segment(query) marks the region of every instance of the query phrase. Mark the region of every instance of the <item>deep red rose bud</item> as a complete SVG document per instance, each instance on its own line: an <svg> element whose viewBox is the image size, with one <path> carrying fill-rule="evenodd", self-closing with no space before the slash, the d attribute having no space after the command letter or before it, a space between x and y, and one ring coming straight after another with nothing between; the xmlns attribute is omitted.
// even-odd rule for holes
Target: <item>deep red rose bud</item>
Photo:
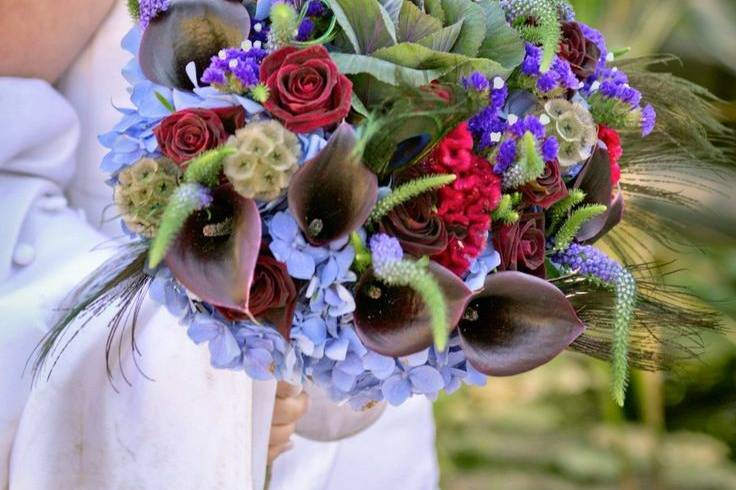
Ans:
<svg viewBox="0 0 736 490"><path fill-rule="evenodd" d="M394 208L379 224L379 232L393 236L398 239L404 251L416 257L433 256L442 252L448 247L448 233L444 222L433 209L435 199L432 193L426 193Z"/></svg>
<svg viewBox="0 0 736 490"><path fill-rule="evenodd" d="M500 224L494 226L493 239L494 246L501 256L500 271L518 271L534 275L542 278L546 278L545 261L545 221L543 213L525 213L518 222L508 225Z"/></svg>
<svg viewBox="0 0 736 490"><path fill-rule="evenodd" d="M569 62L574 73L581 80L585 80L594 74L601 55L600 49L593 41L586 38L580 26L577 22L567 22L562 24L562 39L560 45L559 56Z"/></svg>
<svg viewBox="0 0 736 490"><path fill-rule="evenodd" d="M278 261L270 254L267 247L262 247L261 252L257 260L250 292L248 307L251 315L257 319L262 319L274 325L279 332L288 340L297 299L297 295L295 283L289 275L285 264ZM220 310L226 318L233 320L243 320L248 317L231 310Z"/></svg>
<svg viewBox="0 0 736 490"><path fill-rule="evenodd" d="M568 190L560 174L559 162L555 161L546 162L545 171L537 180L524 186L521 190L526 203L534 205L538 205L545 209L549 209L553 205L568 195Z"/></svg>
<svg viewBox="0 0 736 490"><path fill-rule="evenodd" d="M230 107L217 109L205 109L197 108L181 110L166 117L153 131L162 153L173 161L182 166L203 152L218 147L226 141L228 134L245 125L245 114L242 107Z"/></svg>
<svg viewBox="0 0 736 490"><path fill-rule="evenodd" d="M273 116L283 122L286 128L297 133L305 133L321 128L334 126L348 115L352 100L352 84L346 76L340 73L324 47L320 45L302 49L286 47L271 54L264 59L260 69L260 81L268 86L271 95L264 106Z"/></svg>

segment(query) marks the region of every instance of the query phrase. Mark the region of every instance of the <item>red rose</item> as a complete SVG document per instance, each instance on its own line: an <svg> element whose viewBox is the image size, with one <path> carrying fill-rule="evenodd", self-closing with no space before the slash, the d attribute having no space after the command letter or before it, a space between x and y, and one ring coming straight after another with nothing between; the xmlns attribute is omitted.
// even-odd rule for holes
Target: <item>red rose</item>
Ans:
<svg viewBox="0 0 736 490"><path fill-rule="evenodd" d="M494 246L501 256L501 263L499 268L502 272L510 270L523 272L544 278L546 277L545 264L545 225L543 213L525 213L518 222L508 225L494 226L493 240Z"/></svg>
<svg viewBox="0 0 736 490"><path fill-rule="evenodd" d="M621 175L621 170L619 162L623 154L620 136L618 132L605 126L601 125L599 128L598 137L606 146L609 157L611 169L611 180L614 187L619 183Z"/></svg>
<svg viewBox="0 0 736 490"><path fill-rule="evenodd" d="M252 316L256 318L263 319L273 324L280 333L287 339L290 331L297 299L297 295L295 283L289 275L286 266L271 255L266 246L264 246L257 260L251 287L248 307ZM248 317L232 310L220 309L221 313L230 320L242 320Z"/></svg>
<svg viewBox="0 0 736 490"><path fill-rule="evenodd" d="M289 47L283 48L269 55L263 60L260 70L260 81L268 86L271 94L264 107L275 117L283 122L286 128L297 133L304 133L336 124L348 115L352 98L352 84L348 78L340 73L323 46L319 45L303 49Z"/></svg>
<svg viewBox="0 0 736 490"><path fill-rule="evenodd" d="M560 57L564 59L570 63L572 70L579 79L584 80L594 74L602 52L592 40L586 38L580 25L576 22L571 22L567 22L562 25L562 37L559 53Z"/></svg>
<svg viewBox="0 0 736 490"><path fill-rule="evenodd" d="M560 174L559 163L555 161L546 162L545 171L536 181L526 185L521 189L526 203L540 206L545 209L547 209L568 195L568 190Z"/></svg>
<svg viewBox="0 0 736 490"><path fill-rule="evenodd" d="M229 107L214 109L187 109L179 111L166 117L153 131L162 153L178 164L183 165L205 151L216 148L225 142L229 133L233 133L245 124L245 114L242 107Z"/></svg>

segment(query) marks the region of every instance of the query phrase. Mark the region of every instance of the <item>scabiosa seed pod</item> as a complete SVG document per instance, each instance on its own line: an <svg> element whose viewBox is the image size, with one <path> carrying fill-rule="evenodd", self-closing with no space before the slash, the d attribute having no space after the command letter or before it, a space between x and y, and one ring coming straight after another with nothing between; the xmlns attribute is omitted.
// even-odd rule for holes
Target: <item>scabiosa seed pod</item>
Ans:
<svg viewBox="0 0 736 490"><path fill-rule="evenodd" d="M236 148L237 152L225 159L224 166L224 173L237 192L244 197L268 201L277 199L287 187L291 177L297 170L301 150L297 137L277 121L270 120L251 123L239 130L228 140L227 145Z"/></svg>
<svg viewBox="0 0 736 490"><path fill-rule="evenodd" d="M572 103L564 99L552 99L545 104L545 112L554 121L550 127L554 128L557 141L559 146L558 151L558 160L561 168L566 169L590 157L598 140L597 133L597 126L590 112L578 103Z"/></svg>
<svg viewBox="0 0 736 490"><path fill-rule="evenodd" d="M143 158L120 172L114 193L116 204L121 211L124 223L132 231L146 237L150 237L154 235L159 227L162 215L171 194L176 188L180 173L178 167L170 160L163 158L157 160L149 158Z"/></svg>

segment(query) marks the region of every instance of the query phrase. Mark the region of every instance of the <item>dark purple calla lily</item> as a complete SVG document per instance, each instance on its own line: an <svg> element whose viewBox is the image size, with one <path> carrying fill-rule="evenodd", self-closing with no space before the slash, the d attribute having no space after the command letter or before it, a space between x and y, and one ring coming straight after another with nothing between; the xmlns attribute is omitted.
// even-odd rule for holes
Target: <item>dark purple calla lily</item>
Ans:
<svg viewBox="0 0 736 490"><path fill-rule="evenodd" d="M430 347L433 343L430 317L420 296L411 287L393 287L387 286L375 277L371 269L363 274L355 292L356 308L354 315L357 334L366 347L383 355L397 357L412 354ZM452 331L460 320L472 295L472 291L452 272L433 261L430 265L430 270L443 290L448 310L448 323Z"/></svg>
<svg viewBox="0 0 736 490"><path fill-rule="evenodd" d="M361 157L354 152L357 142L355 130L348 124L341 124L331 136L326 147L297 171L290 182L288 194L289 209L307 238L313 245L322 245L347 236L364 224L375 204L377 197L377 176L362 163Z"/></svg>
<svg viewBox="0 0 736 490"><path fill-rule="evenodd" d="M164 260L174 276L190 291L204 301L216 307L240 313L247 316L250 290L261 243L261 220L256 203L237 194L228 186L222 186L213 192L212 206L189 217ZM227 219L232 216L232 221L228 231ZM216 231L205 233L205 229ZM225 229L219 233L217 227Z"/></svg>
<svg viewBox="0 0 736 490"><path fill-rule="evenodd" d="M590 220L583 225L576 236L577 241L590 244L595 242L614 227L619 224L623 217L624 205L623 196L619 191L614 198L614 189L611 177L610 159L607 151L599 148L586 164L575 182L575 187L582 190L586 193L585 204L601 204L607 206L606 212Z"/></svg>
<svg viewBox="0 0 736 490"><path fill-rule="evenodd" d="M209 66L212 56L216 55L222 48L237 47L248 36L250 28L250 18L246 9L240 2L220 0L172 0L169 8L150 23L143 34L139 54L141 68L146 77L153 82L169 87L190 91L193 87L185 69L188 63L195 62L199 76Z"/></svg>
<svg viewBox="0 0 736 490"><path fill-rule="evenodd" d="M485 374L493 376L507 376L519 374L533 369L550 361L571 344L584 330L584 325L578 317L573 307L562 292L552 284L540 278L519 272L501 272L488 276L483 291L473 298L458 327L465 355L474 368Z"/></svg>

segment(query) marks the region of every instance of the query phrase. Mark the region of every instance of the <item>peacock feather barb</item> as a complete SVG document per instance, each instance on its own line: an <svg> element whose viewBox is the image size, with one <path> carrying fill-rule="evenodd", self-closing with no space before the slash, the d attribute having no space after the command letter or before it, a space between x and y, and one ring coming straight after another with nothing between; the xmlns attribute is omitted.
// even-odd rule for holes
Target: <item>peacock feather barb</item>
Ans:
<svg viewBox="0 0 736 490"><path fill-rule="evenodd" d="M110 309L116 311L107 324L109 330L106 345L106 366L108 377L113 378L111 359L116 351L121 374L126 382L130 383L122 367L122 354L124 347L124 340L129 337L133 359L137 366L137 357L140 353L136 344L135 335L139 313L144 299L147 295L152 278L146 271L147 242L137 242L123 247L119 253L104 263L89 276L82 284L71 293L63 314L34 349L29 360L34 382L45 372L48 379L64 351L79 334L91 321Z"/></svg>

